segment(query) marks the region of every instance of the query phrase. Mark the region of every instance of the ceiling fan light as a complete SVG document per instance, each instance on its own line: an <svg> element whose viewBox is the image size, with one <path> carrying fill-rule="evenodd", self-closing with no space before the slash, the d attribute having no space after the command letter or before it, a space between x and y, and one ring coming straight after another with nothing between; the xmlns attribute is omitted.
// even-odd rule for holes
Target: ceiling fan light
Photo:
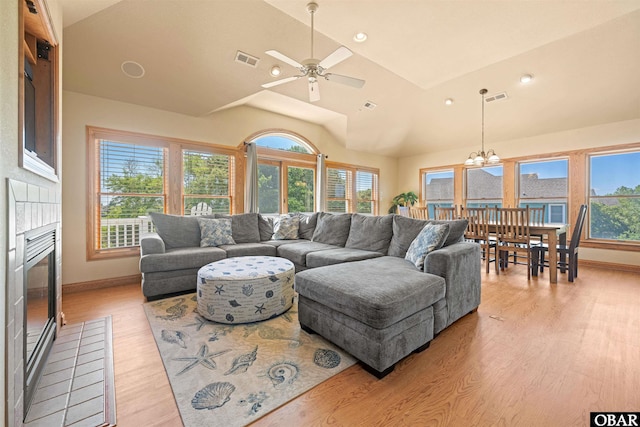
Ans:
<svg viewBox="0 0 640 427"><path fill-rule="evenodd" d="M271 75L275 77L279 76L281 74L281 70L279 66L275 65L271 68L270 73Z"/></svg>

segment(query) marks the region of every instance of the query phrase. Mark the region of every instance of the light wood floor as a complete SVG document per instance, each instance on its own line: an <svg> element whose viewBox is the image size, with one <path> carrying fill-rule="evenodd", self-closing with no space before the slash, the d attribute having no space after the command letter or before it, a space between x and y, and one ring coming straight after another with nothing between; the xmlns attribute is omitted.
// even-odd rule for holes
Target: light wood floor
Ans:
<svg viewBox="0 0 640 427"><path fill-rule="evenodd" d="M490 426L588 426L590 411L640 411L640 278L637 274L581 267L576 281L571 285L562 274L557 285L549 285L547 274L527 282L524 266L512 266L504 274L483 274L482 302L478 311L461 319L438 336L427 350L404 359L388 377L378 380L355 365L257 421L254 426ZM62 303L69 324L111 314L113 318L116 393L118 426L181 426L181 420L158 352L141 305L144 301L138 284L65 294Z"/></svg>

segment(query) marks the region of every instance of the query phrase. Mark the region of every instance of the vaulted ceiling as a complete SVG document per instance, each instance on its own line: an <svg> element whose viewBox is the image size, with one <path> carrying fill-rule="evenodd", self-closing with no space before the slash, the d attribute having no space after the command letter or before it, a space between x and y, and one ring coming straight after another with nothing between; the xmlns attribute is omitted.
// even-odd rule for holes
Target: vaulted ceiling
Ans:
<svg viewBox="0 0 640 427"><path fill-rule="evenodd" d="M355 53L330 71L367 80L362 90L320 79L321 100L310 104L305 78L266 90L260 85L275 80L268 72L272 65L280 65L284 78L296 74L296 69L265 54L266 50L275 49L300 62L311 55L310 15L306 11L307 0L93 0L62 0L64 21L63 89L203 118L239 104L267 110L323 125L347 148L400 157L441 150L454 146L478 148L480 137L481 88L488 88L488 95L506 91L507 99L486 104L486 141L490 143L606 123L640 118L640 0L515 1L505 0L436 1L432 0L316 0L320 7L315 16L314 56L323 59L342 44ZM120 71L123 61L135 61L146 69L143 78L132 79ZM261 59L255 68L234 61L237 50ZM368 33L367 42L357 44L352 37L358 30ZM534 80L525 86L518 81L525 72L534 75ZM378 105L373 111L363 107L366 101ZM444 104L446 97L455 100L449 107Z"/></svg>

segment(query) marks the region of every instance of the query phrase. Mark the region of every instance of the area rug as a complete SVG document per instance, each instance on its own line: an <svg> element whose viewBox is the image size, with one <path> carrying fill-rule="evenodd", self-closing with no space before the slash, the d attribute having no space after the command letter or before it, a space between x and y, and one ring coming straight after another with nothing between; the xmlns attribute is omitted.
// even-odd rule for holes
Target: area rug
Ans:
<svg viewBox="0 0 640 427"><path fill-rule="evenodd" d="M195 293L144 304L144 308L165 367L185 427L211 425L230 426L245 426L357 362L354 358L317 335L310 335L300 329L297 314L297 297L292 308L281 316L261 322L238 325L227 325L208 321L197 313Z"/></svg>

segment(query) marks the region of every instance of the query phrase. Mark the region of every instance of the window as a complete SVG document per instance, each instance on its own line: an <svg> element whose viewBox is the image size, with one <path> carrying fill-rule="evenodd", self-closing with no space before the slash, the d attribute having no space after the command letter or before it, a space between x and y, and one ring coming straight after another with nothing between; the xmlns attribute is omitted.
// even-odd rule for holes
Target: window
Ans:
<svg viewBox="0 0 640 427"><path fill-rule="evenodd" d="M88 259L139 255L138 245L141 233L150 231L151 223L147 215L150 211L189 215L195 209L208 213L231 213L233 209L235 158L237 150L171 139L118 131L88 127L88 180L91 190L87 198L88 230L91 237L87 239ZM169 161L171 155L177 156L175 161Z"/></svg>
<svg viewBox="0 0 640 427"><path fill-rule="evenodd" d="M329 212L341 213L342 212L350 212L350 207L349 203L351 199L350 190L352 186L352 175L350 170L331 168L327 167L327 205L326 210Z"/></svg>
<svg viewBox="0 0 640 427"><path fill-rule="evenodd" d="M356 171L356 212L364 214L374 214L377 210L377 175L371 172L361 171Z"/></svg>
<svg viewBox="0 0 640 427"><path fill-rule="evenodd" d="M280 211L280 202L281 198L280 193L280 164L276 162L267 163L261 162L258 165L258 200L259 212L263 214L278 214Z"/></svg>
<svg viewBox="0 0 640 427"><path fill-rule="evenodd" d="M568 160L564 159L554 160L519 162L518 191L519 207L545 207L545 222L554 223L567 223L566 212L568 192Z"/></svg>
<svg viewBox="0 0 640 427"><path fill-rule="evenodd" d="M424 203L428 208L429 218L435 218L435 206L450 207L454 205L454 170L444 170L442 171L431 171L422 173L422 184Z"/></svg>
<svg viewBox="0 0 640 427"><path fill-rule="evenodd" d="M640 242L640 188L640 151L603 154L594 154L589 157L589 215L589 238L622 241Z"/></svg>
<svg viewBox="0 0 640 427"><path fill-rule="evenodd" d="M331 163L327 168L327 192L326 211L338 213L353 212L367 214L377 215L379 207L379 199L378 180L379 174L377 170L356 167Z"/></svg>
<svg viewBox="0 0 640 427"><path fill-rule="evenodd" d="M183 215L190 215L193 210L202 212L204 206L207 213L231 213L231 202L232 198L230 180L233 167L233 158L227 155L189 150L182 150L183 169Z"/></svg>
<svg viewBox="0 0 640 427"><path fill-rule="evenodd" d="M302 138L292 134L284 133L271 132L253 140L257 146L273 149L298 153L311 154L316 154L316 150L307 142L302 139Z"/></svg>
<svg viewBox="0 0 640 427"><path fill-rule="evenodd" d="M466 207L483 207L487 206L494 207L494 206L501 207L503 194L503 166L490 166L492 167L472 168L466 169Z"/></svg>
<svg viewBox="0 0 640 427"><path fill-rule="evenodd" d="M287 166L287 212L313 212L315 208L314 203L315 169L309 167Z"/></svg>

